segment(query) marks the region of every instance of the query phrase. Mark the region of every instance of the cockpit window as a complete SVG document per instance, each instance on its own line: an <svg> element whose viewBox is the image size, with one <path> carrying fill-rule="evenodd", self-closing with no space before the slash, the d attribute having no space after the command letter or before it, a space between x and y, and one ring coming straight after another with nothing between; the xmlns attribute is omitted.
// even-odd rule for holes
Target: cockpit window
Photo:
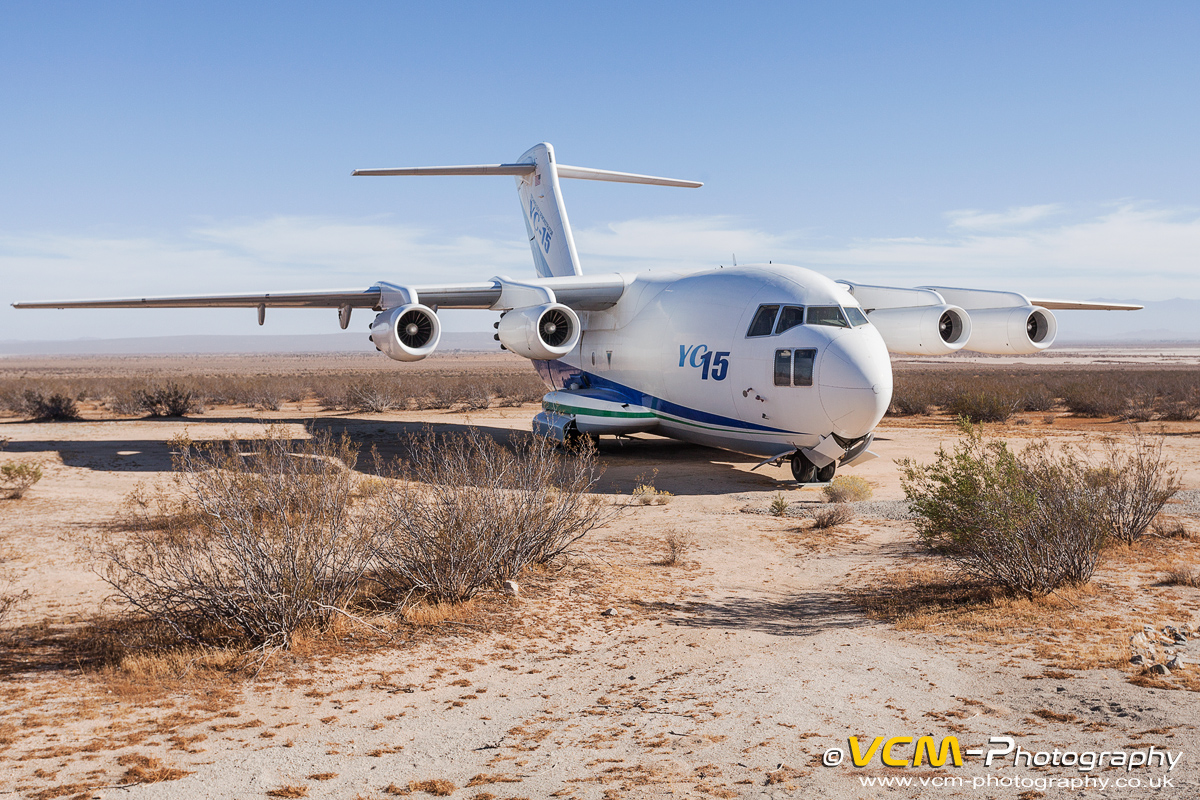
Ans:
<svg viewBox="0 0 1200 800"><path fill-rule="evenodd" d="M844 310L852 326L857 327L868 324L867 317L860 308L847 306Z"/></svg>
<svg viewBox="0 0 1200 800"><path fill-rule="evenodd" d="M780 305L762 305L759 308L747 332L747 337L765 336L770 335L772 331L774 322Z"/></svg>
<svg viewBox="0 0 1200 800"><path fill-rule="evenodd" d="M779 334L793 327L803 324L804 312L804 307L800 306L784 306L775 327L775 334Z"/></svg>
<svg viewBox="0 0 1200 800"><path fill-rule="evenodd" d="M807 319L807 323L811 325L822 325L838 327L850 327L840 307L836 306L815 306L808 308Z"/></svg>

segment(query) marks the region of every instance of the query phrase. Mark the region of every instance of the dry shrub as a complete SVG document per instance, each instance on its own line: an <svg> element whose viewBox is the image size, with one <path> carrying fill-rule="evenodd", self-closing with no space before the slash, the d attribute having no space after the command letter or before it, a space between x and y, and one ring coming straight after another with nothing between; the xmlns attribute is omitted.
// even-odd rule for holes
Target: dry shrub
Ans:
<svg viewBox="0 0 1200 800"><path fill-rule="evenodd" d="M955 416L965 418L973 423L988 422L1006 422L1022 402L1022 396L1012 389L1005 387L959 389L953 394L945 405L946 412Z"/></svg>
<svg viewBox="0 0 1200 800"><path fill-rule="evenodd" d="M834 504L816 512L813 517L814 522L813 527L820 530L832 528L850 522L855 516L849 506L842 504Z"/></svg>
<svg viewBox="0 0 1200 800"><path fill-rule="evenodd" d="M134 400L141 409L153 417L182 417L202 410L202 404L198 395L192 388L173 382L140 390L134 394Z"/></svg>
<svg viewBox="0 0 1200 800"><path fill-rule="evenodd" d="M694 548L694 538L690 532L673 529L668 530L664 540L665 552L663 559L657 563L662 566L675 566Z"/></svg>
<svg viewBox="0 0 1200 800"><path fill-rule="evenodd" d="M352 411L380 413L403 408L407 405L408 396L399 384L386 380L375 379L358 382L350 385L339 405Z"/></svg>
<svg viewBox="0 0 1200 800"><path fill-rule="evenodd" d="M281 429L270 429L261 441L198 444L176 440L174 485L132 497L126 521L131 529L126 537L108 534L97 547L99 573L128 605L169 626L179 636L188 641L240 639L258 646L289 646L296 632L322 627L354 596L367 565L380 517L367 508L355 514L351 507L356 481L351 470L357 453L353 444L321 433L302 443L292 443Z"/></svg>
<svg viewBox="0 0 1200 800"><path fill-rule="evenodd" d="M305 785L293 785L289 784L267 791L265 795L275 798L303 798L308 796L308 787Z"/></svg>
<svg viewBox="0 0 1200 800"><path fill-rule="evenodd" d="M21 461L0 465L0 490L8 499L20 499L35 484L44 476L41 466L33 462Z"/></svg>
<svg viewBox="0 0 1200 800"><path fill-rule="evenodd" d="M940 447L933 465L921 465L907 459L901 462L902 484L911 507L918 513L917 530L927 546L947 555L963 573L1001 586L1013 592L1030 597L1042 596L1062 586L1086 583L1093 574L1107 531L1101 494L1082 478L1090 468L1070 452L1053 454L1044 443L1030 446L1017 455L1001 440L986 441L977 427L964 426L965 435L950 454Z"/></svg>
<svg viewBox="0 0 1200 800"><path fill-rule="evenodd" d="M835 477L829 485L823 488L823 492L828 501L834 503L844 503L869 500L872 495L872 490L869 482L863 477L856 475L843 475Z"/></svg>
<svg viewBox="0 0 1200 800"><path fill-rule="evenodd" d="M553 560L608 517L609 509L590 492L601 472L589 443L567 454L557 449L552 441L529 435L515 437L512 448L501 445L476 428L461 435L440 435L427 430L408 439L409 455L394 484L379 497L389 525L375 552L382 582L394 591L421 590L430 601L459 602L469 599L482 588L515 578L526 566Z"/></svg>
<svg viewBox="0 0 1200 800"><path fill-rule="evenodd" d="M16 413L31 417L35 420L57 421L78 420L80 415L76 401L70 394L56 391L46 392L41 390L27 389L22 392L12 394L6 398L5 405Z"/></svg>
<svg viewBox="0 0 1200 800"><path fill-rule="evenodd" d="M1104 457L1098 466L1094 466L1085 473L1085 478L1092 487L1098 490L1103 501L1100 509L1111 537L1128 545L1143 536L1165 505L1182 488L1176 471L1162 452L1163 442L1161 438L1150 438L1137 433L1130 444L1123 446L1113 438L1106 441Z"/></svg>

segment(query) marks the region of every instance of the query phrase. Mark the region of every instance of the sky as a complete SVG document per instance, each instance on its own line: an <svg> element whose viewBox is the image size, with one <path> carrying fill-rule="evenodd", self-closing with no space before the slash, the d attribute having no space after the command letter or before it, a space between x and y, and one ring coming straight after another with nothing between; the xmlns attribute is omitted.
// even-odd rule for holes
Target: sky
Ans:
<svg viewBox="0 0 1200 800"><path fill-rule="evenodd" d="M365 288L378 280L413 284L533 275L512 178L351 178L355 168L504 162L540 141L552 142L563 163L705 181L699 190L564 180L563 192L585 272L700 267L771 260L814 268L837 278L899 286L935 284L1011 290L1041 297L1130 300L1200 299L1200 5L1188 2L480 3L344 2L340 3L0 2L0 340L228 333L325 333L338 331L333 310L275 310L259 330L253 310L16 311L7 304L20 300ZM489 329L494 313L445 312L446 330Z"/></svg>

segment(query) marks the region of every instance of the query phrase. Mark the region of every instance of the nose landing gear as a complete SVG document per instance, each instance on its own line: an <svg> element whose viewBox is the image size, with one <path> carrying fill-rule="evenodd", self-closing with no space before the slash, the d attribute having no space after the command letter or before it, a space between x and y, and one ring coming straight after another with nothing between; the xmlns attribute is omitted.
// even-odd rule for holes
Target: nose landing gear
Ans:
<svg viewBox="0 0 1200 800"><path fill-rule="evenodd" d="M791 470L794 478L799 484L816 483L826 483L833 480L836 470L836 461L832 461L825 466L819 468L801 452L796 452L790 459Z"/></svg>

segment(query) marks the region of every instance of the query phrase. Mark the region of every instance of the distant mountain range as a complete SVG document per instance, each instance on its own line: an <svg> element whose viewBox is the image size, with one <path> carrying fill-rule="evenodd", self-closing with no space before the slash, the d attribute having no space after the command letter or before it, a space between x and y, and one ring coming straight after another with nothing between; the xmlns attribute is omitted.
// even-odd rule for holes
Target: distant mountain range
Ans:
<svg viewBox="0 0 1200 800"><path fill-rule="evenodd" d="M213 354L373 352L373 347L362 333L335 333L318 335L192 336L170 336L112 339L88 339L53 341L19 340L0 341L0 355L56 355ZM1057 342L1062 344L1123 343L1130 344L1200 342L1200 300L1175 300L1144 302L1145 309L1137 312L1054 311L1059 323ZM440 351L490 352L498 348L490 332L447 332L442 335ZM1135 299L1114 302L1139 303Z"/></svg>

